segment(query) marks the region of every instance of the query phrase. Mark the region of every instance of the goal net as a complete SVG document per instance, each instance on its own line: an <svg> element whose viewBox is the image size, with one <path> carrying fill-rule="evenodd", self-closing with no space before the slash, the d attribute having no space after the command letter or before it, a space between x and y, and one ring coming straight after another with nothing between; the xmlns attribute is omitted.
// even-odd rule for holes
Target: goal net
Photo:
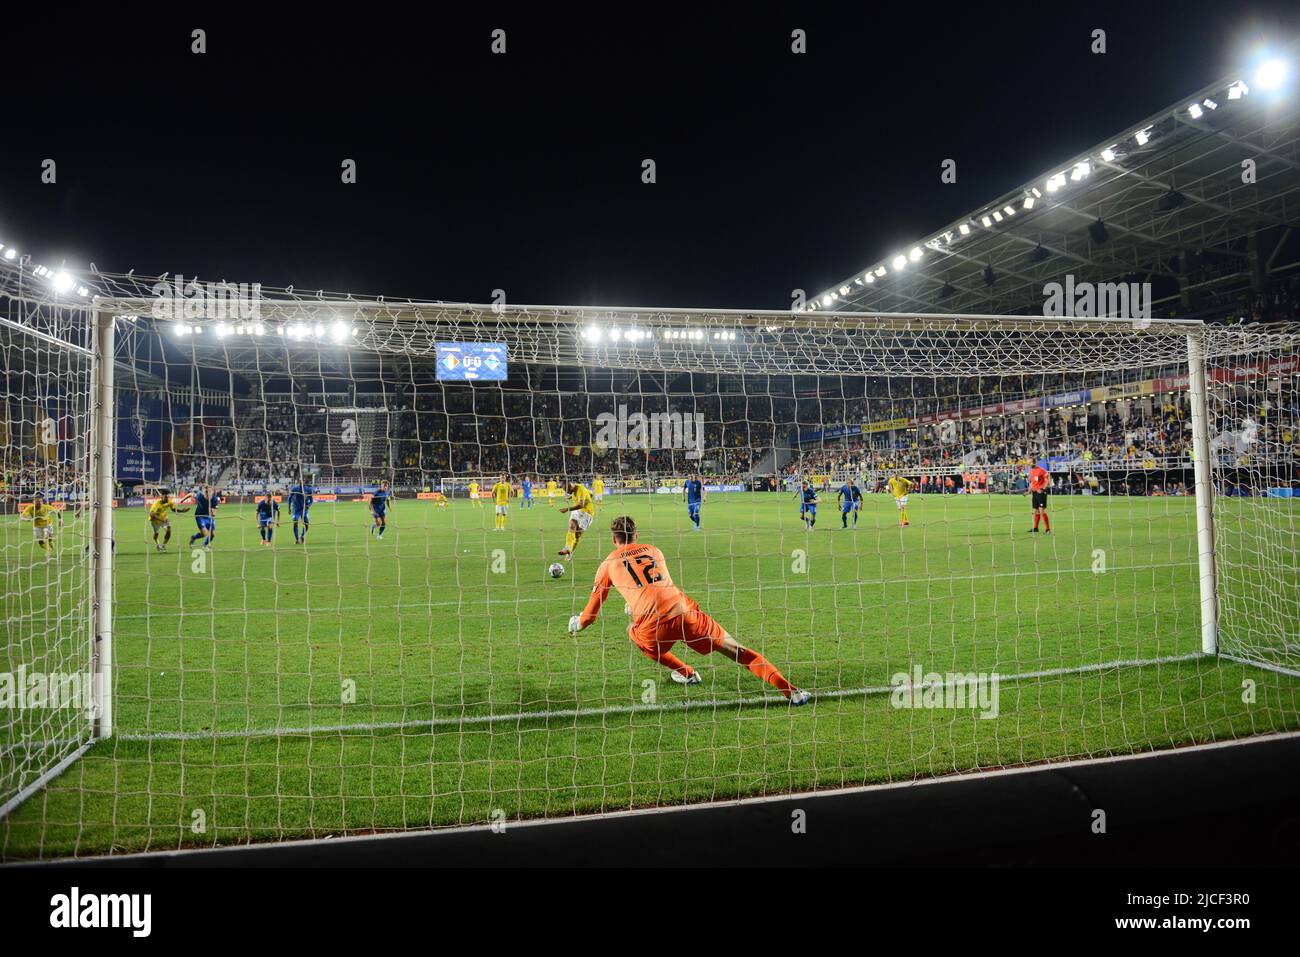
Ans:
<svg viewBox="0 0 1300 957"><path fill-rule="evenodd" d="M90 509L91 359L88 309L50 295L48 281L0 261L0 618L4 639L0 643L0 816L4 815L82 753L91 741L94 715Z"/></svg>
<svg viewBox="0 0 1300 957"><path fill-rule="evenodd" d="M512 821L856 785L1229 739L1300 726L1300 569L1297 565L1297 329L1096 320L468 306L261 293L243 309L166 312L121 276L96 306L118 317L113 733L0 821L5 857L56 856ZM6 518L6 577L19 584L21 647L86 653L85 564L61 565L67 619L34 610L52 571L29 568L30 529ZM587 604L620 515L667 566L614 562L616 589L577 635L568 624ZM637 593L669 579L713 621L671 649ZM7 334L5 391L39 405L37 378L15 380L14 364L55 354ZM15 745L83 735L27 717L7 731ZM502 512L490 490L502 476L513 487ZM48 769L67 751L21 760ZM174 508L149 515L165 489ZM60 562L74 553L65 525ZM743 650L725 655L724 632Z"/></svg>
<svg viewBox="0 0 1300 957"><path fill-rule="evenodd" d="M1214 472L1216 494L1213 505L1217 577L1218 644L1221 654L1294 673L1300 670L1300 496L1300 347L1294 327L1266 330L1230 327L1208 330L1206 338L1209 411L1208 445Z"/></svg>

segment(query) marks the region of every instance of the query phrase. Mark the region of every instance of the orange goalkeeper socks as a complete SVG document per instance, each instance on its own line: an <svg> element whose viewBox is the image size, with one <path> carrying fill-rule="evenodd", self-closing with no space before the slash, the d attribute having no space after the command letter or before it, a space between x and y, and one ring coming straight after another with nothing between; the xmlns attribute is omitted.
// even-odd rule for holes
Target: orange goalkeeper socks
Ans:
<svg viewBox="0 0 1300 957"><path fill-rule="evenodd" d="M736 660L754 674L780 691L788 697L793 686L771 663L760 654L750 649L742 647Z"/></svg>

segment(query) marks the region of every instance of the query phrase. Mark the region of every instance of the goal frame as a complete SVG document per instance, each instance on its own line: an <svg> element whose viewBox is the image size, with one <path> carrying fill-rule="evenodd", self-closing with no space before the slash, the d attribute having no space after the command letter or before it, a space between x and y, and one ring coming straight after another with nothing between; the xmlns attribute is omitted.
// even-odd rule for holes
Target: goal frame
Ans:
<svg viewBox="0 0 1300 957"><path fill-rule="evenodd" d="M113 589L115 466L116 460L114 358L116 335L114 312L93 306L92 311L93 332L91 376L92 414L91 486L93 493L92 575L92 624L91 665L92 741L110 738L113 732Z"/></svg>
<svg viewBox="0 0 1300 957"><path fill-rule="evenodd" d="M1219 650L1218 633L1218 597L1213 506L1214 502L1213 467L1210 450L1208 395L1208 380L1204 351L1199 334L1189 334L1187 338L1194 474L1202 648L1204 655L1217 655Z"/></svg>
<svg viewBox="0 0 1300 957"><path fill-rule="evenodd" d="M1045 321L1083 327L1114 329L1134 324L1123 319L894 313L890 314L675 308L614 308L567 306L499 306L474 304L367 301L322 296L317 299L280 298L260 300L254 305L283 320L297 317L309 322L340 313L400 325L429 326L429 331L465 319L473 329L527 322L569 326L575 331L585 323L614 320L654 322L677 325L724 320L739 326L769 328L775 323L826 330L866 323L878 324L882 330L923 324L930 328L958 330L983 323L1002 329L1027 328ZM149 313L152 303L144 298L96 298L91 308L94 323L92 381L94 401L91 470L94 493L92 657L93 741L113 736L113 517L115 444L114 377L115 322L122 316ZM1206 326L1198 320L1158 320L1144 324L1184 332L1192 414L1201 642L1204 655L1219 654L1213 475L1205 352L1202 341Z"/></svg>

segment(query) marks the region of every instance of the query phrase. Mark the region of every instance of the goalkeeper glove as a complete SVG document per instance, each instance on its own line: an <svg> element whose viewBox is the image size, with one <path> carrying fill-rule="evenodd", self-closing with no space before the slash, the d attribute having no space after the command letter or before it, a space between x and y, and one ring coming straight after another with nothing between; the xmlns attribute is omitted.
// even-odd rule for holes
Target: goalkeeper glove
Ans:
<svg viewBox="0 0 1300 957"><path fill-rule="evenodd" d="M568 631L569 629L570 634L576 634L581 631L582 627L579 615L573 615L569 620Z"/></svg>

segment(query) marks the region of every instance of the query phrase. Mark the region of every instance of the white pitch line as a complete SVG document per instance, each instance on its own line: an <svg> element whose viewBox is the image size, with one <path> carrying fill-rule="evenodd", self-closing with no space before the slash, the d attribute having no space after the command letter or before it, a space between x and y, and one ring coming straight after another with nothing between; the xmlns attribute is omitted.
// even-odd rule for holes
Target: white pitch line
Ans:
<svg viewBox="0 0 1300 957"><path fill-rule="evenodd" d="M1300 670L1290 669L1267 661L1247 658L1221 652L1218 656L1238 663L1256 667L1293 677L1300 678Z"/></svg>
<svg viewBox="0 0 1300 957"><path fill-rule="evenodd" d="M366 605L299 607L276 606L261 608L230 607L193 610L165 608L152 613L120 614L114 616L116 621L179 617L208 618L218 616L281 613L303 613L372 612L376 610L398 613L437 607L465 607L560 602L565 601L564 594L557 597L528 597L508 599L478 598L451 601L403 602L393 605L383 602ZM857 579L859 580L798 583L784 581L750 586L717 586L700 589L704 594L730 594L779 590L796 591L916 584L916 579ZM1143 572L1156 569L1179 568L1195 570L1195 558L1188 561L1115 568L1110 568L1104 573L1097 574L1090 566L1055 570L1056 574L1096 574L1100 577L1122 572ZM931 583L1029 577L1046 577L1051 573L1033 570L951 576L932 580ZM325 585L294 585L304 590L317 590L329 587ZM486 588L507 587L474 584L466 587Z"/></svg>
<svg viewBox="0 0 1300 957"><path fill-rule="evenodd" d="M307 727L186 732L118 733L112 739L131 742L181 741L293 736L355 732L394 731L561 720L637 714L733 709L761 705L790 707L783 696L762 695L726 700L684 701L665 704L646 704L563 709L425 719L414 721L344 724ZM999 682L1010 682L1180 662L1212 657L1199 652L1156 658L1117 660L1094 664L1050 669L998 676ZM823 699L841 700L895 692L897 686L885 685L813 693L813 702ZM965 679L912 687L917 690L933 687L959 686L968 683Z"/></svg>

